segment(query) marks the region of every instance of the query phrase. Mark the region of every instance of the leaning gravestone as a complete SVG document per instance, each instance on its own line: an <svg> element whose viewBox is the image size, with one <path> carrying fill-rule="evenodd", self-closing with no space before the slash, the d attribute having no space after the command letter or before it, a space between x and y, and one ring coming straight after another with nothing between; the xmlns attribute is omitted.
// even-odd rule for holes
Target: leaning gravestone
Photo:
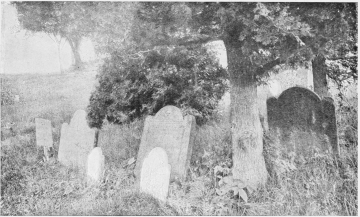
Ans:
<svg viewBox="0 0 360 217"><path fill-rule="evenodd" d="M50 156L49 152L53 145L52 130L51 121L49 120L39 118L35 118L36 132L36 142L37 146L40 146L44 148L44 153L46 160L49 160Z"/></svg>
<svg viewBox="0 0 360 217"><path fill-rule="evenodd" d="M141 172L140 185L140 191L147 193L160 200L165 202L168 194L169 185L170 179L171 167L168 161L168 157L165 150L159 147L155 147L157 148L152 149L148 155L144 160L142 164Z"/></svg>
<svg viewBox="0 0 360 217"><path fill-rule="evenodd" d="M280 136L281 143L291 150L308 150L306 144L313 144L323 151L331 151L335 154L338 154L335 109L333 105L328 100L323 100L314 92L308 89L300 87L293 87L284 91L278 98L271 98L267 100L269 126L272 132L277 132L276 136Z"/></svg>
<svg viewBox="0 0 360 217"><path fill-rule="evenodd" d="M58 159L61 164L68 166L74 166L85 170L88 155L94 147L95 134L95 130L90 128L89 127L86 120L86 112L83 110L77 110L71 120L70 124L65 123L62 125L60 142L58 154Z"/></svg>
<svg viewBox="0 0 360 217"><path fill-rule="evenodd" d="M100 147L95 147L90 153L87 160L87 172L88 182L91 183L99 183L103 179L105 166L105 158Z"/></svg>
<svg viewBox="0 0 360 217"><path fill-rule="evenodd" d="M183 117L180 109L174 106L166 106L159 111L155 116L148 116L145 121L144 128L139 149L135 171L136 178L141 178L141 174L140 172L144 159L150 151L156 147L160 147L165 150L169 158L169 163L172 169L171 176L172 179L181 179L185 178L190 161L194 136L195 126L195 118L190 115Z"/></svg>

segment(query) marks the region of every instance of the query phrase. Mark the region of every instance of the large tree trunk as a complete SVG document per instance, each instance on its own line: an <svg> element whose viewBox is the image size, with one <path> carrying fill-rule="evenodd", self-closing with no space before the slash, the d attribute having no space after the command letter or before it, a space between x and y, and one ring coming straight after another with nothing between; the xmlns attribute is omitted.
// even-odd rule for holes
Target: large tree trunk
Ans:
<svg viewBox="0 0 360 217"><path fill-rule="evenodd" d="M82 66L82 61L80 56L79 49L81 41L81 39L75 39L67 38L73 53L74 57L75 63L74 65L76 69L80 69Z"/></svg>
<svg viewBox="0 0 360 217"><path fill-rule="evenodd" d="M241 48L237 48L232 46L226 46L228 62L228 68L230 76L231 90L231 127L233 154L233 175L234 179L239 179L245 183L251 188L255 189L265 184L267 177L267 172L263 155L263 134L259 116L259 113L257 101L257 87L254 72L255 68L251 64L251 62L248 57L244 57L241 53Z"/></svg>
<svg viewBox="0 0 360 217"><path fill-rule="evenodd" d="M60 72L62 75L64 71L63 70L61 58L61 42L60 40L57 44L58 52L58 58L60 70Z"/></svg>
<svg viewBox="0 0 360 217"><path fill-rule="evenodd" d="M326 68L325 57L322 55L320 54L316 56L312 62L313 81L314 83L314 92L318 94L321 98L327 97L331 97L330 93L329 92L326 77Z"/></svg>

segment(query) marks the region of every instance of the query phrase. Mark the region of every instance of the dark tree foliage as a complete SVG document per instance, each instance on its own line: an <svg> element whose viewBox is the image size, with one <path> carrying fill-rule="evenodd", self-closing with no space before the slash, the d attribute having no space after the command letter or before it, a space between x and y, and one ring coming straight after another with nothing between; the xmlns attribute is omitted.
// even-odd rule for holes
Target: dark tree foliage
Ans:
<svg viewBox="0 0 360 217"><path fill-rule="evenodd" d="M110 58L106 59L102 67L98 76L99 84L91 96L88 108L88 117L90 126L100 128L105 118L110 122L119 124L128 122L147 115L153 115L163 107L167 105L174 105L181 108L185 112L195 116L198 124L202 124L209 120L217 105L227 88L227 77L226 70L222 68L207 54L205 49L189 48L181 46L170 49L165 47L151 51L137 58L125 58L114 51Z"/></svg>

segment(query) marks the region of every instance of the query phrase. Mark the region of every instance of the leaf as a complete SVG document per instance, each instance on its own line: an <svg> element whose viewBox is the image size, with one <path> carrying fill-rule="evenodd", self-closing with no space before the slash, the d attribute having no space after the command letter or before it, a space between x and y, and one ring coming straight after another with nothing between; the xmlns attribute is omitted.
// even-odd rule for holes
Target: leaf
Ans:
<svg viewBox="0 0 360 217"><path fill-rule="evenodd" d="M246 204L248 200L248 197L246 193L243 189L239 189L239 193L238 191L239 195L239 197L243 199Z"/></svg>
<svg viewBox="0 0 360 217"><path fill-rule="evenodd" d="M241 189L245 188L246 186L246 184L239 180L237 182L237 187Z"/></svg>
<svg viewBox="0 0 360 217"><path fill-rule="evenodd" d="M223 168L222 167L217 165L218 166L215 166L214 170L214 174L217 174L217 172L222 172Z"/></svg>
<svg viewBox="0 0 360 217"><path fill-rule="evenodd" d="M224 183L229 184L233 183L233 177L232 176L229 176L225 177L222 179Z"/></svg>
<svg viewBox="0 0 360 217"><path fill-rule="evenodd" d="M128 166L134 163L135 161L134 157L133 157L129 159L127 164Z"/></svg>
<svg viewBox="0 0 360 217"><path fill-rule="evenodd" d="M218 195L222 196L223 194L223 192L219 189L217 189L215 190Z"/></svg>
<svg viewBox="0 0 360 217"><path fill-rule="evenodd" d="M239 188L235 187L232 188L234 196L238 195L239 193Z"/></svg>

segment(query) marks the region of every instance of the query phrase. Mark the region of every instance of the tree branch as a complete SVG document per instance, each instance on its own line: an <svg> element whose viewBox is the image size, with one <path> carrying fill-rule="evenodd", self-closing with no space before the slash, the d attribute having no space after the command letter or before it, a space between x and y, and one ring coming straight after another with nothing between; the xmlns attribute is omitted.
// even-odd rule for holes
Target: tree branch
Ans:
<svg viewBox="0 0 360 217"><path fill-rule="evenodd" d="M269 62L264 65L260 67L256 70L256 75L261 75L267 71L271 70L274 67L283 63L285 63L285 61L280 59L281 58L278 58L274 60L270 62Z"/></svg>
<svg viewBox="0 0 360 217"><path fill-rule="evenodd" d="M203 44L214 41L221 40L222 40L221 37L202 36L189 36L185 37L177 39L171 39L171 37L167 40L160 40L154 43L153 45L156 46L187 46L197 44Z"/></svg>
<svg viewBox="0 0 360 217"><path fill-rule="evenodd" d="M334 61L339 60L346 60L353 59L357 59L357 55L353 55L355 56L345 57L346 56L338 57L330 58L326 58L326 60Z"/></svg>

